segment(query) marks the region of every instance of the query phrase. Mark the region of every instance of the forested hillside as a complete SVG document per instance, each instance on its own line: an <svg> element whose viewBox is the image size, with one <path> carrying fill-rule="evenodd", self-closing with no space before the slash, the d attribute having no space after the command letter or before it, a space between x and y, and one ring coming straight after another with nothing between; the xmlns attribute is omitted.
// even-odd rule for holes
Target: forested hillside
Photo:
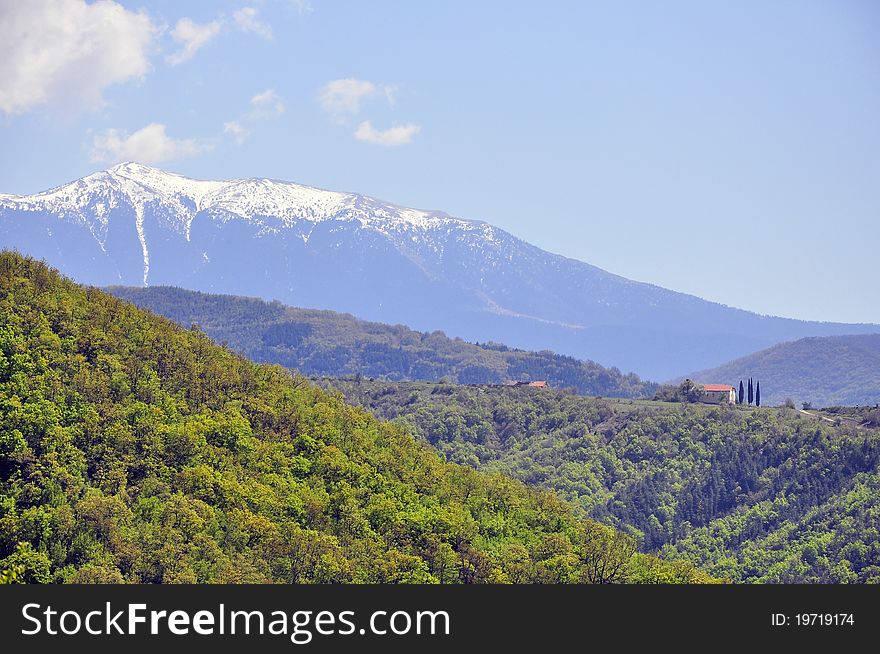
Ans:
<svg viewBox="0 0 880 654"><path fill-rule="evenodd" d="M554 387L570 387L583 394L619 397L651 397L658 385L642 381L634 374L625 375L615 368L605 368L591 361L583 361L549 352L528 352L494 344L474 344L448 337L441 332L423 333L402 326L363 321L350 315L327 311L294 308L250 298L207 294L170 287L129 288L113 287L108 290L116 296L171 319L187 328L195 323L215 340L222 342L255 361L274 363L297 369L305 375L338 377L358 374L379 379L438 381L444 378L461 383L500 383L506 380L546 380Z"/></svg>
<svg viewBox="0 0 880 654"><path fill-rule="evenodd" d="M213 343L199 330L185 330L97 290L79 287L36 261L2 251L0 267L0 579L42 582L514 582L707 581L707 577L685 562L668 563L635 552L633 539L595 522L579 519L554 494L526 487L503 476L442 462L436 453L398 427L380 421L279 366L257 365Z"/></svg>
<svg viewBox="0 0 880 654"><path fill-rule="evenodd" d="M716 575L745 582L880 582L880 430L848 425L838 426L785 409L764 409L589 398L552 390L525 388L480 388L440 384L321 380L326 386L337 388L350 400L402 425L437 448L448 460L512 476L538 488L555 490L583 515L634 533L647 551L662 551L665 556L686 559Z"/></svg>
<svg viewBox="0 0 880 654"><path fill-rule="evenodd" d="M834 405L876 405L880 400L880 334L860 334L843 336L813 337L779 344L709 370L692 373L688 376L697 381L735 383L742 379L755 378L762 382L763 403L779 405L790 399L799 404L807 401L816 407L828 407Z"/></svg>

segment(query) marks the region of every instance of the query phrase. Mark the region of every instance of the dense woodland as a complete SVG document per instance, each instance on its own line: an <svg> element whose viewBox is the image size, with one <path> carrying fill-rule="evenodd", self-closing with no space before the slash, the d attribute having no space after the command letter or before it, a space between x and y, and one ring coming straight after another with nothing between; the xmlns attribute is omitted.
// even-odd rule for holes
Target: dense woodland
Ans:
<svg viewBox="0 0 880 654"><path fill-rule="evenodd" d="M251 298L207 294L170 287L131 288L115 287L107 289L115 295L168 318L187 328L195 323L216 341L223 342L254 361L273 363L296 369L306 375L339 377L353 375L389 380L451 381L466 384L499 384L507 380L547 380L553 387L570 388L581 394L617 397L652 397L658 385L643 381L635 374L624 375L618 369L547 352L527 352L492 343L475 344L448 337L442 332L418 332L401 325L389 325L359 320L351 315L322 310L299 309Z"/></svg>
<svg viewBox="0 0 880 654"><path fill-rule="evenodd" d="M341 390L347 399L403 426L438 449L450 461L512 476L533 486L556 491L583 515L631 533L646 551L660 551L665 557L685 559L714 575L740 582L880 582L880 430L845 422L838 426L787 408L723 407L642 401L588 398L549 389L467 387L448 384L370 382L364 380L321 380L323 385Z"/></svg>
<svg viewBox="0 0 880 654"><path fill-rule="evenodd" d="M279 366L257 365L215 344L198 329L187 330L97 290L79 287L38 262L5 251L0 254L0 580L42 583L149 582L442 582L699 582L712 580L685 561L668 562L636 551L636 539L597 522L576 515L554 493L528 487L505 476L442 461L438 454L399 426L383 422Z"/></svg>

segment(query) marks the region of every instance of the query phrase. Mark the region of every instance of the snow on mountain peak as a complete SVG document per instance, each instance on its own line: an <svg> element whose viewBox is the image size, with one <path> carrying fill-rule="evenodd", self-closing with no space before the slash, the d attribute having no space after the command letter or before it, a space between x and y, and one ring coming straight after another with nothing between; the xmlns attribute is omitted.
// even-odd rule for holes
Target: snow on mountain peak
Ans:
<svg viewBox="0 0 880 654"><path fill-rule="evenodd" d="M440 212L430 212L393 205L369 196L331 191L293 183L264 178L238 179L226 181L197 180L134 162L125 162L62 186L29 196L0 195L0 209L51 214L59 219L86 227L103 250L106 245L111 221L130 220L134 223L143 256L143 283L147 285L150 268L149 243L154 235L146 221L153 220L161 227L190 242L193 221L199 213L226 220L243 220L256 226L259 234L271 234L283 230L292 230L307 243L316 223L327 221L350 222L391 239L419 262L428 249L433 257L442 256L444 236L437 240L428 232L471 234L482 247L496 248L494 229L485 223L454 218Z"/></svg>
<svg viewBox="0 0 880 654"><path fill-rule="evenodd" d="M132 182L140 186L146 192L146 196L139 198L146 201L154 199L178 201L182 198L190 199L195 206L196 212L201 209L204 199L210 194L222 188L226 182L194 180L177 174L169 173L155 168L132 162L125 162L110 169L105 173L119 179Z"/></svg>
<svg viewBox="0 0 880 654"><path fill-rule="evenodd" d="M315 222L336 217L347 207L351 200L351 194L328 191L288 182L258 178L256 179L235 180L227 183L210 197L210 207L227 211L248 218L261 217L274 217L289 225L298 220L306 220Z"/></svg>
<svg viewBox="0 0 880 654"><path fill-rule="evenodd" d="M216 210L252 221L272 218L275 226L280 224L290 227L301 221L316 222L327 220L355 220L365 227L386 231L389 227L404 228L427 228L452 222L465 226L473 223L452 218L439 212L429 212L397 206L364 195L331 191L284 181L262 178L215 181L197 180L134 162L125 162L65 185L29 196L0 195L0 204L27 211L48 211L90 226L100 240L110 216L110 210L122 204L130 205L137 213L147 204L156 203L162 207L165 222L178 232L188 235L191 222L197 213L204 210Z"/></svg>

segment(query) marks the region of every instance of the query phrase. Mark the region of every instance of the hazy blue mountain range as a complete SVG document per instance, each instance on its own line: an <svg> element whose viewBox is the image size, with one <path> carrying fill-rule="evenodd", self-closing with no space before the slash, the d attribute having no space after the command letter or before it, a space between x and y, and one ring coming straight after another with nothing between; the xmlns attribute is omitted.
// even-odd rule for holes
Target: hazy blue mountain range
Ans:
<svg viewBox="0 0 880 654"><path fill-rule="evenodd" d="M658 384L643 381L635 374L625 375L615 368L607 369L598 364L548 352L532 352L512 349L500 344L475 344L448 337L441 332L416 332L404 326L362 321L350 315L326 310L302 309L252 298L210 294L170 287L155 287L108 287L108 291L120 298L171 319L185 327L196 324L216 341L223 342L254 361L274 363L297 369L305 375L339 377L356 375L393 381L439 381L443 379L464 384L499 384L509 380L545 380L555 388L573 388L580 394L618 397L652 397Z"/></svg>
<svg viewBox="0 0 880 654"><path fill-rule="evenodd" d="M708 370L691 373L689 377L698 382L719 381L737 385L739 380L753 377L761 381L762 401L767 404L782 404L788 397L798 403L809 402L818 407L841 405L873 405L880 402L880 333L875 334L803 338L796 341L782 343Z"/></svg>
<svg viewBox="0 0 880 654"><path fill-rule="evenodd" d="M76 280L93 285L172 285L210 292L263 297L293 305L348 312L368 320L404 324L421 331L439 330L473 341L493 341L531 350L549 349L660 380L709 367L783 341L802 337L880 331L878 326L808 322L762 316L614 275L588 264L544 251L486 223L401 207L359 194L332 192L275 180L198 181L128 162L49 191L29 196L0 195L0 245L42 258Z"/></svg>

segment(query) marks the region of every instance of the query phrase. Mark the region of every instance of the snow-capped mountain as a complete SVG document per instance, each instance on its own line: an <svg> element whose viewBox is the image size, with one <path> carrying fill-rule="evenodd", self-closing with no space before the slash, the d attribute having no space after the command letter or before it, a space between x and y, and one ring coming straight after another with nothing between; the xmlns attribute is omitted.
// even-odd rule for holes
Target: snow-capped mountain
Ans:
<svg viewBox="0 0 880 654"><path fill-rule="evenodd" d="M421 330L441 329L470 340L495 341L532 349L552 349L663 380L689 370L708 367L784 340L801 336L880 331L878 326L804 322L760 316L616 276L588 264L546 252L486 223L397 206L363 195L330 191L267 179L199 181L138 164L126 163L45 192L29 196L0 195L0 244L44 259L78 281L98 285L174 285L206 291L259 296L295 305L346 311L370 320L404 323Z"/></svg>

